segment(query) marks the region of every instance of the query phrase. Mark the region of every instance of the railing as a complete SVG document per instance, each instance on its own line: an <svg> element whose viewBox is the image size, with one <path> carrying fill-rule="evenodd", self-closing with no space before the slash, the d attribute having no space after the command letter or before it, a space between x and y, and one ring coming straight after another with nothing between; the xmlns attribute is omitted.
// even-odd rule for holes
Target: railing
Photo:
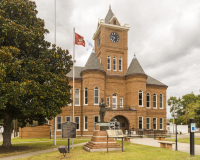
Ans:
<svg viewBox="0 0 200 160"><path fill-rule="evenodd" d="M120 111L129 110L136 111L136 107L128 105L122 105L124 106L116 105L112 105L108 106L108 104L106 110L109 110L107 111L112 110L112 111L117 110L117 111L122 110Z"/></svg>

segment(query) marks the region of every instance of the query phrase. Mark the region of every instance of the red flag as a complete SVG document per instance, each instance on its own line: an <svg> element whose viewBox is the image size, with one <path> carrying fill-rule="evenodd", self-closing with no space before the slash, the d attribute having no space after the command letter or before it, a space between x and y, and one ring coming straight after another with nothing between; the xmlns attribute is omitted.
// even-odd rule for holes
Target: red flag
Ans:
<svg viewBox="0 0 200 160"><path fill-rule="evenodd" d="M85 48L85 44L84 37L80 36L79 34L75 33L75 44L84 46Z"/></svg>

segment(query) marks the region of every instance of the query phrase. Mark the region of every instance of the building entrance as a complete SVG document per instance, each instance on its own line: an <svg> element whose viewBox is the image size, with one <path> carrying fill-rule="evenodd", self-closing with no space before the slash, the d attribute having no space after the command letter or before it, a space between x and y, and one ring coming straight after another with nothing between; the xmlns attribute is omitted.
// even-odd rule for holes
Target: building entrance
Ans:
<svg viewBox="0 0 200 160"><path fill-rule="evenodd" d="M129 123L126 117L119 115L114 117L113 117L110 122L110 126L111 130L121 129L122 130L124 134L126 134L126 130L130 129L129 128Z"/></svg>

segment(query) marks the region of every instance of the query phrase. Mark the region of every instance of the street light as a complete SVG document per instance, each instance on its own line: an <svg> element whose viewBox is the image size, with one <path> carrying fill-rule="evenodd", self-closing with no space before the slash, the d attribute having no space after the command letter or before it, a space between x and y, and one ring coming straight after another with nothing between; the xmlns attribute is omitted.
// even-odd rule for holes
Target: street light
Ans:
<svg viewBox="0 0 200 160"><path fill-rule="evenodd" d="M174 114L176 126L176 144L175 151L178 151L177 146L177 117L178 119L177 113Z"/></svg>

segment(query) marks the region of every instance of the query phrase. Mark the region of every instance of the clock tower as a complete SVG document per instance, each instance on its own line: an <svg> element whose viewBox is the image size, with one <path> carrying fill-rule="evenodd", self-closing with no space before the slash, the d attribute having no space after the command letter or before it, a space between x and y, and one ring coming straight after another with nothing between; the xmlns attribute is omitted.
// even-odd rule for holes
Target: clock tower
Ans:
<svg viewBox="0 0 200 160"><path fill-rule="evenodd" d="M93 37L95 49L95 52L106 74L111 75L125 75L127 70L127 62L128 42L128 36L129 26L130 25L126 24L122 27L117 18L113 13L110 7L105 19L103 19L99 20L96 32L94 33Z"/></svg>

